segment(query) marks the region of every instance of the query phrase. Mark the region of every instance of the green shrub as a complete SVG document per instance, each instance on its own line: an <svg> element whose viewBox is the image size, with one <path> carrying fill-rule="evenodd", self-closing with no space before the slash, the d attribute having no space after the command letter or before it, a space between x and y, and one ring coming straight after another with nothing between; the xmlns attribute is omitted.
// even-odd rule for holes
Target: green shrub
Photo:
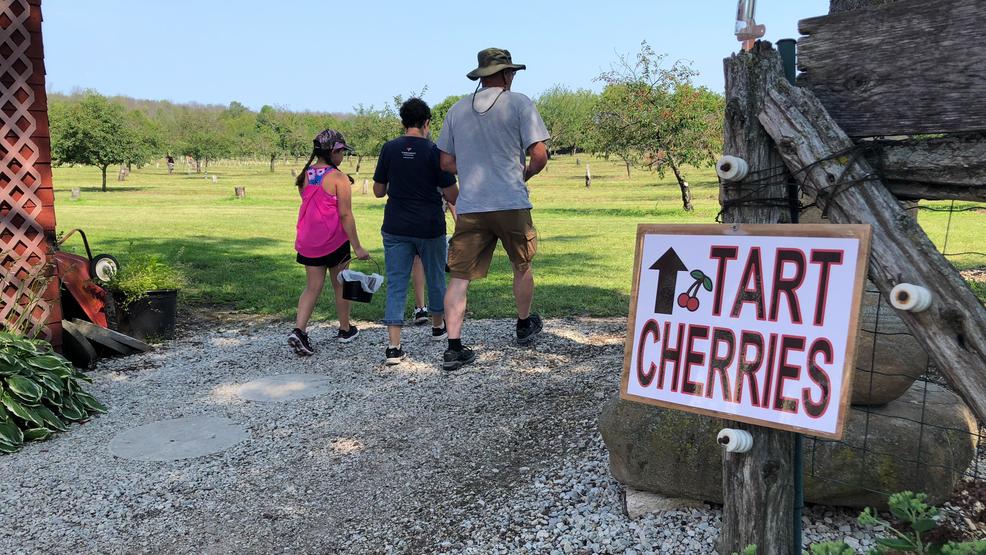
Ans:
<svg viewBox="0 0 986 555"><path fill-rule="evenodd" d="M881 519L873 509L867 508L859 515L858 522L865 526L881 526L892 533L891 537L880 538L876 540L877 548L868 552L872 555L910 554L925 555L986 555L986 541L979 541L959 543L929 539L935 536L932 532L939 528L939 509L926 503L926 494L906 491L891 495L888 500L890 512L900 524L896 528L889 522ZM854 555L854 551L842 542L827 542L811 545L810 555Z"/></svg>
<svg viewBox="0 0 986 555"><path fill-rule="evenodd" d="M129 304L145 296L150 291L180 289L187 284L186 274L181 264L177 262L170 264L166 262L159 255L133 254L127 258L120 270L111 280L109 284L110 289L121 294L124 299L124 304Z"/></svg>
<svg viewBox="0 0 986 555"><path fill-rule="evenodd" d="M75 370L67 360L53 351L47 342L40 340L30 340L5 332L0 332L0 454L14 453L26 441L47 439L54 432L67 430L70 423L85 421L93 414L106 412L105 407L81 388L79 381L92 382L88 377Z"/></svg>

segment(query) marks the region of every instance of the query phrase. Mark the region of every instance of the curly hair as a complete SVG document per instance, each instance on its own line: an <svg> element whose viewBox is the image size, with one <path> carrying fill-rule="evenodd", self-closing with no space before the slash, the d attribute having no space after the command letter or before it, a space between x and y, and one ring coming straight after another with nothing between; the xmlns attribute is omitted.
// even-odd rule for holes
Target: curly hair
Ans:
<svg viewBox="0 0 986 555"><path fill-rule="evenodd" d="M428 105L424 101L419 98L410 98L402 104L399 111L403 126L406 128L420 128L424 126L425 122L431 119L431 111Z"/></svg>

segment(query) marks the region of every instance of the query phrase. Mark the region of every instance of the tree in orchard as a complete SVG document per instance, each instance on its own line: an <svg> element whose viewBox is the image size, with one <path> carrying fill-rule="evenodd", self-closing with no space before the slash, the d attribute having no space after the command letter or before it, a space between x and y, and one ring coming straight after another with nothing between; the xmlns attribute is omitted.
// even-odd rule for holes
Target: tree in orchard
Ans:
<svg viewBox="0 0 986 555"><path fill-rule="evenodd" d="M631 167L639 161L646 141L641 135L642 126L636 123L637 114L629 111L628 106L632 105L633 90L631 86L623 84L612 84L606 86L599 98L593 119L594 125L590 133L588 142L590 150L606 157L617 156L624 162L628 180L631 176Z"/></svg>
<svg viewBox="0 0 986 555"><path fill-rule="evenodd" d="M557 84L542 94L537 100L537 107L548 129L550 136L549 148L552 153L567 152L575 153L586 147L593 122L593 117L597 96L590 91L582 89L573 91Z"/></svg>
<svg viewBox="0 0 986 555"><path fill-rule="evenodd" d="M662 175L667 168L671 169L679 185L685 210L692 210L690 189L682 171L682 165L702 166L715 164L715 152L721 150L721 122L724 105L722 97L706 89L694 86L691 81L695 73L689 66L679 61L666 68L662 66L666 56L658 54L644 41L634 63L622 58L614 68L598 77L606 84L596 113L597 139L605 152L624 153L631 150L642 156L646 153L646 162Z"/></svg>
<svg viewBox="0 0 986 555"><path fill-rule="evenodd" d="M180 127L179 132L179 150L183 155L190 156L195 162L196 173L201 173L203 164L208 168L208 161L216 159L229 153L232 143L218 111L194 111L186 109L179 114Z"/></svg>
<svg viewBox="0 0 986 555"><path fill-rule="evenodd" d="M240 102L234 100L219 116L222 126L226 130L230 156L247 157L255 155L260 149L260 140L256 122L256 115Z"/></svg>
<svg viewBox="0 0 986 555"><path fill-rule="evenodd" d="M437 142L439 136L446 116L448 112L454 104L464 97L463 95L453 95L447 97L441 102L430 108L432 112L431 125L431 137L433 141Z"/></svg>
<svg viewBox="0 0 986 555"><path fill-rule="evenodd" d="M357 157L357 164L355 173L359 173L361 163L364 157L373 157L378 156L385 142L401 134L401 124L399 119L390 109L377 110L372 107L367 108L361 105L356 107L354 116L340 122L341 130L346 138L347 143L353 148Z"/></svg>
<svg viewBox="0 0 986 555"><path fill-rule="evenodd" d="M74 163L92 165L100 168L102 175L102 191L107 191L107 170L110 165L124 163L136 157L142 144L128 120L126 110L122 105L110 102L107 98L89 90L76 104L56 105L50 113L50 127L53 157L57 163Z"/></svg>

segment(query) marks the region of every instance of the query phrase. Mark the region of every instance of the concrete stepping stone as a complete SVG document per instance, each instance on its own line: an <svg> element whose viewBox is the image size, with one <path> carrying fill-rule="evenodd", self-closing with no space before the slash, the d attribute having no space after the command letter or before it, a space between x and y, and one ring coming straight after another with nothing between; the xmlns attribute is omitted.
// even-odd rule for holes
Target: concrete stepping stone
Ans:
<svg viewBox="0 0 986 555"><path fill-rule="evenodd" d="M200 416L158 421L121 432L110 443L110 450L113 455L126 459L142 461L172 461L193 458L218 453L251 437L243 426L227 418Z"/></svg>
<svg viewBox="0 0 986 555"><path fill-rule="evenodd" d="M331 387L330 379L326 376L309 374L286 374L282 375L271 376L230 387L228 391L239 398L250 401L271 402L286 401L314 397L326 393Z"/></svg>

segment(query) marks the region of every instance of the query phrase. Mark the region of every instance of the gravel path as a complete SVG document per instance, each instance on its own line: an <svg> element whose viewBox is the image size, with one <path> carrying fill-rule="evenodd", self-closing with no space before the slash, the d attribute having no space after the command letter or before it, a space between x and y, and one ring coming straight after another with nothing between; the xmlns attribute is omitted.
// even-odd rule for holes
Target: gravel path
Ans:
<svg viewBox="0 0 986 555"><path fill-rule="evenodd" d="M632 521L624 515L621 486L608 475L606 452L595 425L599 409L618 389L625 325L623 319L570 319L546 321L546 332L534 348L512 346L513 321L469 321L466 338L481 338L479 363L450 375L436 365L444 345L430 341L427 327L404 330L410 359L398 367L383 367L384 327L368 324L355 344L342 346L330 341L335 329L320 325L311 332L319 353L308 359L295 358L284 343L285 326L234 326L168 343L147 355L104 361L94 373L90 391L109 406L109 413L0 460L0 553L595 553L713 553L721 514L715 508L669 512ZM216 455L174 462L139 462L113 457L107 446L117 433L156 420L198 415L226 417L244 425L252 438ZM289 373L311 373L330 377L329 392L319 397L275 403L247 402L229 394L232 387L261 377ZM851 539L865 548L872 538L855 524L854 513L818 508L807 513L807 539Z"/></svg>

